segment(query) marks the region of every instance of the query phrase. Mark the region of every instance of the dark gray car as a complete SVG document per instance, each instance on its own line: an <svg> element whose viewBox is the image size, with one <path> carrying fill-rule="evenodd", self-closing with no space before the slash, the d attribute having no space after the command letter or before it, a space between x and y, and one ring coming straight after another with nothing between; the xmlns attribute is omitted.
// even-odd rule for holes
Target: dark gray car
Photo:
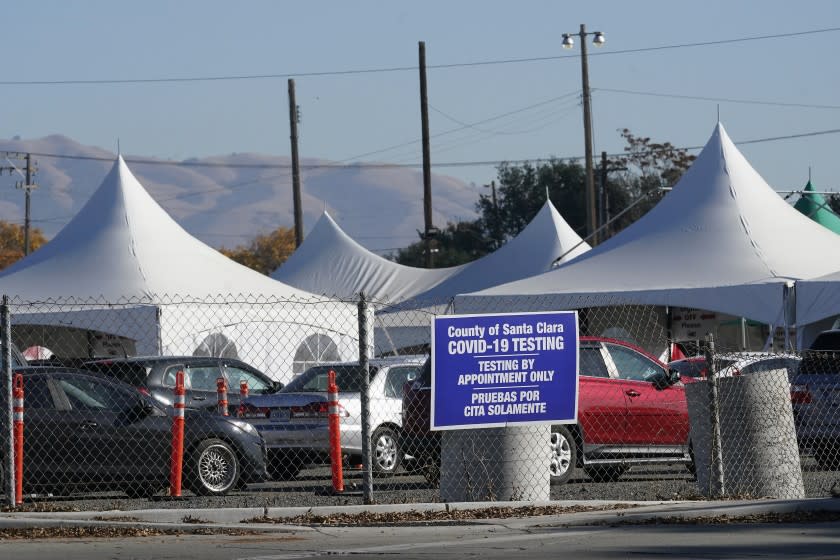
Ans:
<svg viewBox="0 0 840 560"><path fill-rule="evenodd" d="M282 384L271 379L265 374L248 364L236 359L194 356L147 356L143 357L112 358L87 362L83 367L118 379L136 387L165 405L172 405L176 376L179 370L184 371L187 408L214 409L218 408L217 381L220 377L227 380L228 392L229 415L234 416L240 402L240 382L247 381L249 395L261 395L273 393L282 388Z"/></svg>

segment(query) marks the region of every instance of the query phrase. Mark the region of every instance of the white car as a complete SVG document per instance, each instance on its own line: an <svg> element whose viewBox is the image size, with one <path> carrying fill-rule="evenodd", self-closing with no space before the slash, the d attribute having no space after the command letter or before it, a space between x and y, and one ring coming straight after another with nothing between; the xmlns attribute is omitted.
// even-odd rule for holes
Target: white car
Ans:
<svg viewBox="0 0 840 560"><path fill-rule="evenodd" d="M783 354L763 352L738 352L740 353L721 354L721 358L731 363L717 372L719 377L729 377L741 375L746 375L782 369L788 373L789 379L796 374L801 358L793 354Z"/></svg>
<svg viewBox="0 0 840 560"><path fill-rule="evenodd" d="M765 352L746 352L715 354L716 371L717 377L729 377L771 371L777 369L787 370L789 378L796 374L801 358L793 354L781 354ZM705 379L707 375L705 358L701 355L669 362L669 367L678 371L683 379L690 378Z"/></svg>
<svg viewBox="0 0 840 560"><path fill-rule="evenodd" d="M362 372L357 361L317 365L307 370L291 381L277 393L251 396L240 405L239 416L254 425L262 436L268 449L269 469L274 478L285 480L294 478L305 464L329 461L328 371L334 370L339 391L341 447L350 464L362 464L361 400ZM388 358L376 358L369 361L370 385L369 390L370 400L371 462L373 472L378 475L392 475L400 466L404 455L399 448L402 419L402 400L404 384L413 380L425 360L425 356L397 356Z"/></svg>

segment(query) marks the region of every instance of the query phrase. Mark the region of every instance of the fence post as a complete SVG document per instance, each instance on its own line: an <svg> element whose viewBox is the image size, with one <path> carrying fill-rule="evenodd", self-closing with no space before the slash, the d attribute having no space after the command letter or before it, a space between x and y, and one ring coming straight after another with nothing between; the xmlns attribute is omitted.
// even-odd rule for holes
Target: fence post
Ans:
<svg viewBox="0 0 840 560"><path fill-rule="evenodd" d="M3 295L0 307L0 327L2 331L0 335L0 349L3 374L5 401L8 405L4 415L3 428L3 435L5 463L3 470L7 473L7 486L4 490L8 499L10 507L15 507L16 503L15 491L16 487L15 476L15 454L13 432L14 415L13 410L13 383L11 361L11 338L9 300L7 295Z"/></svg>
<svg viewBox="0 0 840 560"><path fill-rule="evenodd" d="M333 489L336 492L344 492L342 454L340 436L340 411L338 397L338 388L336 384L336 373L331 368L328 372L328 424L330 451L331 469Z"/></svg>
<svg viewBox="0 0 840 560"><path fill-rule="evenodd" d="M216 382L217 386L218 413L223 416L229 416L228 406L227 383L223 377L219 377Z"/></svg>
<svg viewBox="0 0 840 560"><path fill-rule="evenodd" d="M14 404L13 408L14 422L14 458L15 504L19 505L23 503L23 477L24 455L24 389L23 374L17 373L14 379Z"/></svg>
<svg viewBox="0 0 840 560"><path fill-rule="evenodd" d="M173 422L172 427L171 462L170 479L170 496L175 497L180 497L182 489L183 446L185 415L185 397L184 372L181 370L176 373L176 379Z"/></svg>
<svg viewBox="0 0 840 560"><path fill-rule="evenodd" d="M359 351L359 364L362 375L361 398L361 416L363 467L363 482L362 487L364 504L373 504L373 484L371 454L370 410L369 393L370 382L369 373L369 358L367 310L367 304L364 292L360 292L358 307Z"/></svg>
<svg viewBox="0 0 840 560"><path fill-rule="evenodd" d="M710 466L711 470L710 483L710 493L712 497L722 497L725 493L720 420L720 407L717 380L717 374L714 361L715 348L713 334L709 333L706 337L706 349L705 353L709 390L709 407L712 445Z"/></svg>

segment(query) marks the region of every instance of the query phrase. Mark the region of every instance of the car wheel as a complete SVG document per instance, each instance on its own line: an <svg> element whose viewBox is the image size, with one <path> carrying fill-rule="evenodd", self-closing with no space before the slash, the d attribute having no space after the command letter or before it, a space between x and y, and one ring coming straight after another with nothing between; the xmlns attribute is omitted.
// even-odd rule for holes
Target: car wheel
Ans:
<svg viewBox="0 0 840 560"><path fill-rule="evenodd" d="M695 457L693 449L693 444L689 441L688 449L689 461L686 465L688 471L694 478L696 480L697 471L696 466Z"/></svg>
<svg viewBox="0 0 840 560"><path fill-rule="evenodd" d="M372 468L374 473L378 476L389 476L394 474L400 466L401 460L398 442L398 437L395 431L389 427L382 426L377 429L371 438Z"/></svg>
<svg viewBox="0 0 840 560"><path fill-rule="evenodd" d="M828 470L840 470L840 444L836 444L831 442L823 442L814 447L814 456L821 469Z"/></svg>
<svg viewBox="0 0 840 560"><path fill-rule="evenodd" d="M587 475L595 482L615 482L628 470L628 466L621 464L603 464L599 465L593 465L589 466L584 469Z"/></svg>
<svg viewBox="0 0 840 560"><path fill-rule="evenodd" d="M551 484L557 485L566 483L571 477L574 471L577 459L577 449L575 441L573 437L567 428L563 426L552 426L551 430L550 449L550 463L549 467Z"/></svg>
<svg viewBox="0 0 840 560"><path fill-rule="evenodd" d="M188 480L189 488L195 493L201 495L226 495L236 484L240 475L239 462L235 451L227 442L217 439L209 439L198 445L192 455L191 471Z"/></svg>

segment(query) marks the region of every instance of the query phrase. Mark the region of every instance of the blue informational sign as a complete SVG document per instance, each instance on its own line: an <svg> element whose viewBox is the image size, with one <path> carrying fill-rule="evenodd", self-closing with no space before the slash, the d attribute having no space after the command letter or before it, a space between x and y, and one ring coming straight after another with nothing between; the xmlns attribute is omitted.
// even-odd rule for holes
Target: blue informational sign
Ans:
<svg viewBox="0 0 840 560"><path fill-rule="evenodd" d="M574 423L577 419L578 397L578 319L576 311L511 314L437 316L432 321L432 383L431 430L499 427L509 425Z"/></svg>

